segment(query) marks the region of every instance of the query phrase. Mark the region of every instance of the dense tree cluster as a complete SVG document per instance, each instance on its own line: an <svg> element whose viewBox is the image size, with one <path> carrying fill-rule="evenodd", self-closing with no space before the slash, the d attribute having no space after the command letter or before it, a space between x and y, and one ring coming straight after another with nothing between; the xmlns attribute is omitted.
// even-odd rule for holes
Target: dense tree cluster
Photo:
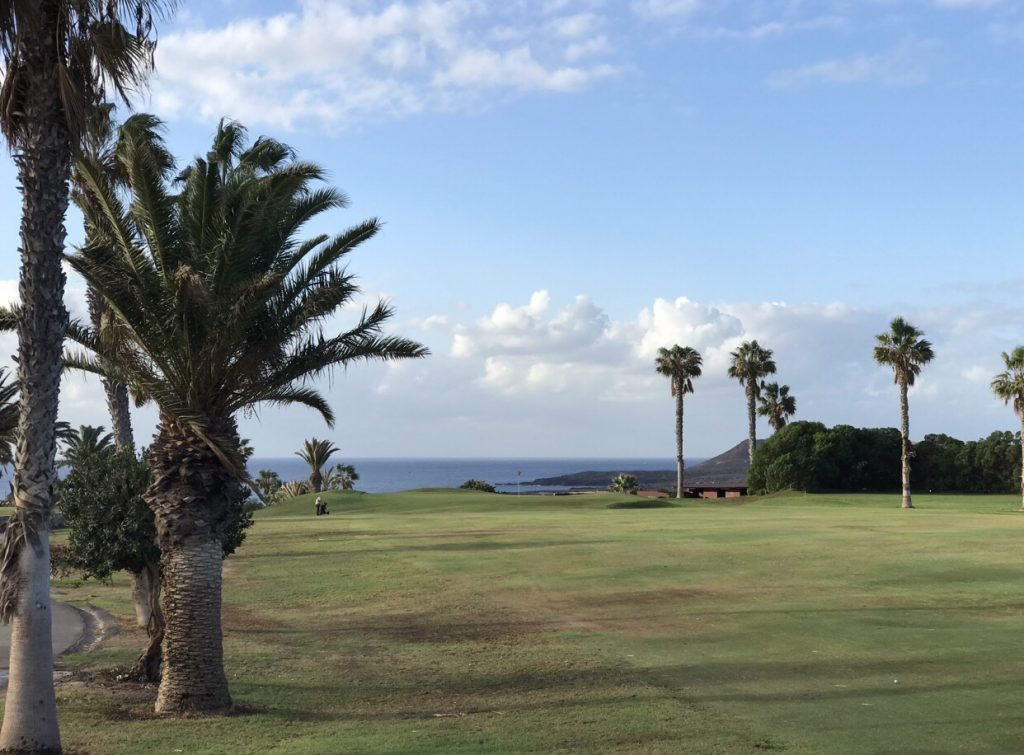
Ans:
<svg viewBox="0 0 1024 755"><path fill-rule="evenodd" d="M895 428L857 428L844 424L829 428L820 423L803 421L788 424L758 448L747 477L752 493L766 493L789 489L811 492L892 491L899 482L901 435ZM982 440L965 442L945 435L928 435L911 449L911 482L916 489L935 492L1008 493L1018 491L1021 472L1020 433L994 432Z"/></svg>

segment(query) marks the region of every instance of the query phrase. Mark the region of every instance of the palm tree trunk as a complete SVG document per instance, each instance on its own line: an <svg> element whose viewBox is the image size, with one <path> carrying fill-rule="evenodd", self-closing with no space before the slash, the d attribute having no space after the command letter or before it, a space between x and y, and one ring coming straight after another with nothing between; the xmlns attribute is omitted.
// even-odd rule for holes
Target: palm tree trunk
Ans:
<svg viewBox="0 0 1024 755"><path fill-rule="evenodd" d="M24 752L59 752L61 748L52 675L53 661L51 641L49 525L55 469L55 432L67 315L63 302L65 277L60 263L65 241L64 217L67 209L71 145L54 78L57 67L56 30L57 10L48 2L39 11L40 23L33 29L21 29L18 52L23 66L25 87L16 160L23 201L20 235L22 264L19 289L23 313L18 324L18 376L21 387L19 430L13 487L16 512L9 523L4 540L0 616L11 621L10 675L0 738L0 749Z"/></svg>
<svg viewBox="0 0 1024 755"><path fill-rule="evenodd" d="M133 431L130 414L128 389L122 384L112 380L103 379L103 386L106 396L108 410L111 419L114 442L119 449L134 446Z"/></svg>
<svg viewBox="0 0 1024 755"><path fill-rule="evenodd" d="M748 460L752 465L756 444L756 384L754 379L748 379L746 390L748 417Z"/></svg>
<svg viewBox="0 0 1024 755"><path fill-rule="evenodd" d="M106 398L115 445L119 448L125 448L134 445L133 432L127 387L115 380L108 378L103 378L102 383ZM90 288L87 292L87 297L90 319L93 328L96 333L100 333L108 310L107 302ZM100 355L106 360L106 355Z"/></svg>
<svg viewBox="0 0 1024 755"><path fill-rule="evenodd" d="M675 422L677 454L676 456L677 466L677 475L676 498L681 500L684 496L684 456L683 447L684 395L681 389L677 391L676 400L676 424Z"/></svg>
<svg viewBox="0 0 1024 755"><path fill-rule="evenodd" d="M162 417L150 454L154 480L145 498L155 514L163 580L161 605L166 625L163 640L163 667L156 705L156 712L224 711L232 704L224 667L221 623L221 598L223 549L218 529L225 520L230 477L219 460L198 437L182 430L172 419Z"/></svg>
<svg viewBox="0 0 1024 755"><path fill-rule="evenodd" d="M901 435L901 460L902 468L901 472L902 490L902 496L901 507L905 509L913 508L910 486L910 451L909 428L908 384L904 379L900 384Z"/></svg>
<svg viewBox="0 0 1024 755"><path fill-rule="evenodd" d="M1024 413L1023 411L1020 417L1021 421L1021 438L1022 460L1021 480L1022 502L1022 506L1021 510L1024 511Z"/></svg>
<svg viewBox="0 0 1024 755"><path fill-rule="evenodd" d="M322 492L322 487L323 481L322 474L319 468L314 468L311 473L310 478L310 484L314 493L318 493Z"/></svg>

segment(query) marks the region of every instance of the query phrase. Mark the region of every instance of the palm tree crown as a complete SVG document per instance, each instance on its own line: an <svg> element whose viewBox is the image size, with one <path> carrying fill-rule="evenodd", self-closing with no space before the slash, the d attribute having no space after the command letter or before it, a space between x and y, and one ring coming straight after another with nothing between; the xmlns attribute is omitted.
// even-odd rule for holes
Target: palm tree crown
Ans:
<svg viewBox="0 0 1024 755"><path fill-rule="evenodd" d="M114 448L112 434L104 432L104 427L98 426L82 425L77 431L73 431L72 436L65 440L64 464L73 467L77 466L86 459L92 456L109 452Z"/></svg>
<svg viewBox="0 0 1024 755"><path fill-rule="evenodd" d="M675 344L671 349L660 348L655 361L657 372L670 378L672 396L676 396L680 393L685 394L693 393L693 379L701 376L702 357L693 347L681 347Z"/></svg>
<svg viewBox="0 0 1024 755"><path fill-rule="evenodd" d="M1001 353L1006 369L995 376L991 383L991 387L996 396L1008 403L1012 402L1013 408L1020 420L1020 439L1024 440L1024 346L1018 346L1010 353ZM1022 511L1024 509L1024 441L1021 448L1022 457L1021 478Z"/></svg>
<svg viewBox="0 0 1024 755"><path fill-rule="evenodd" d="M331 425L335 416L322 395L306 382L335 367L360 360L423 357L428 350L413 341L380 333L393 311L385 301L363 314L351 330L327 336L320 326L358 292L352 275L340 266L347 254L379 231L374 218L333 237L322 235L301 242L297 233L315 216L348 203L338 190L315 186L324 177L321 167L297 160L289 147L262 137L246 148L244 127L222 121L210 152L182 172L178 194L165 182L165 151L146 132L123 134L122 159L132 197L126 206L97 161L83 158L78 167L87 200L79 203L91 230L90 240L67 260L107 302L126 335L118 363L122 378L136 395L154 400L162 412L203 439L233 472L242 470L234 444L213 421L261 403L301 403L316 409ZM101 364L79 353L69 360L80 367L103 373Z"/></svg>
<svg viewBox="0 0 1024 755"><path fill-rule="evenodd" d="M1012 402L1013 411L1024 419L1024 346L1018 346L1010 353L1001 353L1006 369L994 377L991 383L991 388L996 396L1008 404Z"/></svg>
<svg viewBox="0 0 1024 755"><path fill-rule="evenodd" d="M764 385L758 409L758 414L768 419L769 424L776 432L787 424L788 418L795 414L797 410L795 397L789 394L790 389L788 385L781 385L773 382Z"/></svg>
<svg viewBox="0 0 1024 755"><path fill-rule="evenodd" d="M876 336L876 345L873 351L874 360L880 365L889 366L893 369L895 382L913 386L924 365L935 358L931 343L922 337L924 333L900 317L892 319L889 331Z"/></svg>
<svg viewBox="0 0 1024 755"><path fill-rule="evenodd" d="M737 380L746 387L752 384L756 386L756 390L761 390L763 377L776 372L777 368L773 358L773 351L760 346L755 339L741 344L736 350L730 353L731 361L728 371L728 376Z"/></svg>

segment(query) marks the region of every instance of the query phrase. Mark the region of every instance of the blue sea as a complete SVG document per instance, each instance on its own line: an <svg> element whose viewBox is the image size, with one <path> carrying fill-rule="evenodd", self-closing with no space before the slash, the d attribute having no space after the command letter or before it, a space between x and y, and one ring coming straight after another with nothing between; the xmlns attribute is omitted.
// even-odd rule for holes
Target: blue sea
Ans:
<svg viewBox="0 0 1024 755"><path fill-rule="evenodd" d="M355 489L370 493L389 492L428 487L457 487L469 479L483 480L495 486L499 491L515 493L518 485L522 493L559 492L569 489L556 486L534 486L527 484L536 479L587 471L609 471L609 480L620 472L670 470L676 468L673 458L343 458L333 457L328 464L341 463L352 464L360 476ZM253 477L262 469L273 470L284 481L309 478L309 467L298 457L253 457L247 464ZM687 466L694 465L703 460L687 458Z"/></svg>

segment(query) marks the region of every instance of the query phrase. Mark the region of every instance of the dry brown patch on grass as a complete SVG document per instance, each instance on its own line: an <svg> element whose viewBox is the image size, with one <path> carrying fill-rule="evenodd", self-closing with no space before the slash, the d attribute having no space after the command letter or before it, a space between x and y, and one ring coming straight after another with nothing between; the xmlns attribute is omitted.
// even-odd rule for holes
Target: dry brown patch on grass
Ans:
<svg viewBox="0 0 1024 755"><path fill-rule="evenodd" d="M672 602L703 600L719 596L721 592L701 587L688 587L666 586L654 589L622 590L598 593L580 594L572 598L574 603L581 606L599 608L627 606L641 606L664 605Z"/></svg>
<svg viewBox="0 0 1024 755"><path fill-rule="evenodd" d="M286 633L294 630L290 625L282 621L272 618L265 613L261 613L239 604L233 603L223 603L222 608L222 627L224 632L234 632L250 634L279 633Z"/></svg>
<svg viewBox="0 0 1024 755"><path fill-rule="evenodd" d="M539 600L533 595L533 607L549 617L548 626L557 631L606 633L640 637L706 632L713 624L708 619L707 602L720 598L727 594L734 597L736 592L704 587L688 587L666 586L660 588L552 595Z"/></svg>
<svg viewBox="0 0 1024 755"><path fill-rule="evenodd" d="M510 614L496 614L489 617L470 618L434 612L408 612L380 615L371 618L339 619L329 625L320 625L316 630L326 637L368 637L397 642L424 643L485 642L511 642L524 640L527 636L552 629L552 624Z"/></svg>

